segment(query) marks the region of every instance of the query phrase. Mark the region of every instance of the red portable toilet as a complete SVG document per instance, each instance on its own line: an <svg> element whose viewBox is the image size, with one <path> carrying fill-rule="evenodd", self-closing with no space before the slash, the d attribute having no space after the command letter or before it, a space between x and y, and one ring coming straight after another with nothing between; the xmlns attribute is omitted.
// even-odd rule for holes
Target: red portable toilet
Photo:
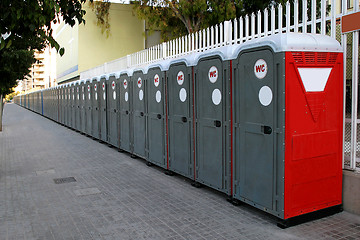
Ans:
<svg viewBox="0 0 360 240"><path fill-rule="evenodd" d="M272 214L285 221L294 217L326 208L341 206L342 202L342 156L343 124L343 57L341 45L334 39L324 35L293 33L275 35L244 43L234 51L233 70L233 119L233 139L234 143L233 154L233 197Z"/></svg>

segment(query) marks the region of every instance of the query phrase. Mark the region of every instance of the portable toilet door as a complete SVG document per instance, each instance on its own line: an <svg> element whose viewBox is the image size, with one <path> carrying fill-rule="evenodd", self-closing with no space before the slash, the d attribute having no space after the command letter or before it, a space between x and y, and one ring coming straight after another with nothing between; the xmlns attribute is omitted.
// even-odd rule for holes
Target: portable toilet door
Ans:
<svg viewBox="0 0 360 240"><path fill-rule="evenodd" d="M72 83L71 86L71 113L70 118L71 128L74 129L75 129L75 124L76 120L75 122L76 116L75 111L76 111L75 107L76 103L75 92L75 83Z"/></svg>
<svg viewBox="0 0 360 240"><path fill-rule="evenodd" d="M119 80L119 96L118 100L119 108L119 122L118 126L119 130L119 148L123 150L128 152L132 152L131 143L131 132L132 127L131 123L132 117L131 108L132 87L130 75L124 73L120 75Z"/></svg>
<svg viewBox="0 0 360 240"><path fill-rule="evenodd" d="M195 166L194 165L194 156L193 152L194 148L193 133L193 125L192 114L193 110L192 106L193 102L192 85L193 84L192 77L192 67L188 67L185 62L178 62L170 65L167 75L168 120L168 136L169 158L169 170L177 173L189 178L193 179Z"/></svg>
<svg viewBox="0 0 360 240"><path fill-rule="evenodd" d="M228 110L228 105L230 101L230 96L229 91L230 87L229 80L229 62L223 61L217 54L200 60L195 68L195 100L196 138L196 181L230 195L231 182L230 175L230 167L231 163L230 154L230 130L229 126L230 114Z"/></svg>
<svg viewBox="0 0 360 240"><path fill-rule="evenodd" d="M64 86L60 86L61 93L60 104L60 116L61 114L60 119L60 123L64 125L65 123L65 91Z"/></svg>
<svg viewBox="0 0 360 240"><path fill-rule="evenodd" d="M100 125L99 121L100 115L100 110L99 101L100 103L99 87L101 87L99 82L94 79L93 78L92 85L92 90L93 96L91 104L92 104L92 134L91 136L96 139L100 139Z"/></svg>
<svg viewBox="0 0 360 240"><path fill-rule="evenodd" d="M99 86L99 118L100 136L100 140L104 142L108 142L108 138L107 137L108 134L107 123L107 82L108 82L105 77L103 77L100 79Z"/></svg>
<svg viewBox="0 0 360 240"><path fill-rule="evenodd" d="M133 117L132 126L132 140L133 154L145 159L147 158L146 149L146 141L147 137L146 130L147 130L146 123L147 125L146 118L146 93L145 89L146 89L145 85L146 83L145 76L141 70L134 72L132 79L132 83L133 87L132 88L133 92L132 105L132 119Z"/></svg>
<svg viewBox="0 0 360 240"><path fill-rule="evenodd" d="M80 131L80 82L77 81L75 84L75 122L74 127L75 125L75 130Z"/></svg>
<svg viewBox="0 0 360 240"><path fill-rule="evenodd" d="M168 168L167 160L166 139L166 123L165 100L166 102L165 93L165 72L158 67L154 67L149 69L147 75L147 100L148 122L147 134L148 138L148 161L156 165L160 166L164 168Z"/></svg>
<svg viewBox="0 0 360 240"><path fill-rule="evenodd" d="M67 83L64 87L64 124L65 126L69 126L68 124L70 123L68 122L69 116L69 89Z"/></svg>
<svg viewBox="0 0 360 240"><path fill-rule="evenodd" d="M92 97L93 97L92 92L92 88L91 81L89 80L87 80L85 86L85 108L86 122L85 133L90 136L92 135Z"/></svg>
<svg viewBox="0 0 360 240"><path fill-rule="evenodd" d="M67 89L68 90L67 93L67 126L70 127L72 126L72 122L71 124L72 118L72 89L71 84L68 84Z"/></svg>
<svg viewBox="0 0 360 240"><path fill-rule="evenodd" d="M108 81L107 82L106 91L107 89L107 113L108 119L107 117L108 135L108 143L115 147L119 148L119 140L118 121L120 112L119 109L119 101L125 101L120 97L119 90L121 86L119 79L116 78L116 76L110 76Z"/></svg>
<svg viewBox="0 0 360 240"><path fill-rule="evenodd" d="M80 102L79 100L80 110L80 129L79 127L80 132L85 133L86 133L86 113L85 115L86 109L85 110L86 106L85 105L86 101L86 92L85 90L86 86L84 81L81 81L79 88L80 94Z"/></svg>
<svg viewBox="0 0 360 240"><path fill-rule="evenodd" d="M260 207L274 214L280 214L284 206L282 201L283 183L283 164L279 161L283 161L283 157L274 152L274 148L278 147L283 148L282 143L279 147L275 142L276 138L283 138L282 123L283 117L276 117L277 113L283 114L284 83L282 77L284 73L284 64L278 61L281 59L275 57L273 52L268 46L263 47L241 52L237 60L234 60L234 66L235 70L234 75L234 143L235 155L234 174L234 194L235 198L248 202L255 206ZM279 66L276 71L274 66ZM273 122L276 118L279 122ZM275 176L279 176L274 182ZM276 78L281 81L275 82ZM280 129L277 134L276 129Z"/></svg>
<svg viewBox="0 0 360 240"><path fill-rule="evenodd" d="M67 89L65 84L63 87L63 123L66 127L67 121Z"/></svg>
<svg viewBox="0 0 360 240"><path fill-rule="evenodd" d="M55 121L58 122L59 122L59 91L58 87L54 87L55 97L54 96L55 102L55 111L56 113L55 112L56 117Z"/></svg>
<svg viewBox="0 0 360 240"><path fill-rule="evenodd" d="M63 102L62 97L62 87L60 86L58 86L59 102L59 123L62 124L63 124L63 120L62 119L63 115L62 110L62 103L63 105L62 100ZM46 102L46 98L44 94L44 103Z"/></svg>

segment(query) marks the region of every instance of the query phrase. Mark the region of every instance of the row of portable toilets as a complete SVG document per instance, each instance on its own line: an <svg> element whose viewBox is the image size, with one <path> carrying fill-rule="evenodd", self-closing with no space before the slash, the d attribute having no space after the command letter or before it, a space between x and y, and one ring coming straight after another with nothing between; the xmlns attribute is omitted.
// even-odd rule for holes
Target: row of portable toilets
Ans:
<svg viewBox="0 0 360 240"><path fill-rule="evenodd" d="M236 200L247 203L285 220L314 211L342 205L342 120L343 113L342 50L337 41L327 36L289 33L276 35L233 46L228 46L152 64L143 68L126 70L111 74L74 82L16 97L16 103L62 124L142 158L151 163L191 179L196 183L208 186L224 193Z"/></svg>

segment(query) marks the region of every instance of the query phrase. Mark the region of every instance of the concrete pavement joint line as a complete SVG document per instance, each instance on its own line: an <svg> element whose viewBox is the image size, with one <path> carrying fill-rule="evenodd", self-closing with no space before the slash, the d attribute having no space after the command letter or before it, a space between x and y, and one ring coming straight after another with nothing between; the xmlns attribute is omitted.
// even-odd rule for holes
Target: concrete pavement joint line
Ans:
<svg viewBox="0 0 360 240"><path fill-rule="evenodd" d="M39 176L51 174L55 174L55 170L53 169L49 169L47 170L42 170L36 171L36 175Z"/></svg>
<svg viewBox="0 0 360 240"><path fill-rule="evenodd" d="M86 188L84 189L80 189L74 190L75 195L80 196L85 196L89 195L98 194L102 192L97 188Z"/></svg>

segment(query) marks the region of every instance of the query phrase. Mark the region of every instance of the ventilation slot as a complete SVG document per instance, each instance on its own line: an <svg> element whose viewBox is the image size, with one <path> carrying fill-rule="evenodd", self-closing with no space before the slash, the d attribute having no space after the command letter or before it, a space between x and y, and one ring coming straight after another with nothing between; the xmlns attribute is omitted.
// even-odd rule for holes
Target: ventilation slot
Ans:
<svg viewBox="0 0 360 240"><path fill-rule="evenodd" d="M293 55L294 61L297 63L301 64L305 63L303 61L303 54L300 52L294 52Z"/></svg>
<svg viewBox="0 0 360 240"><path fill-rule="evenodd" d="M326 64L327 58L328 53L326 53L320 52L322 53L317 53L317 63L320 64Z"/></svg>
<svg viewBox="0 0 360 240"><path fill-rule="evenodd" d="M329 60L329 64L334 64L336 61L338 54L339 53L330 53Z"/></svg>
<svg viewBox="0 0 360 240"><path fill-rule="evenodd" d="M305 63L310 64L314 64L315 62L315 53L310 52L306 52L305 55Z"/></svg>
<svg viewBox="0 0 360 240"><path fill-rule="evenodd" d="M293 52L292 55L295 63L301 65L331 65L335 64L337 59L338 53L317 52L316 52Z"/></svg>

